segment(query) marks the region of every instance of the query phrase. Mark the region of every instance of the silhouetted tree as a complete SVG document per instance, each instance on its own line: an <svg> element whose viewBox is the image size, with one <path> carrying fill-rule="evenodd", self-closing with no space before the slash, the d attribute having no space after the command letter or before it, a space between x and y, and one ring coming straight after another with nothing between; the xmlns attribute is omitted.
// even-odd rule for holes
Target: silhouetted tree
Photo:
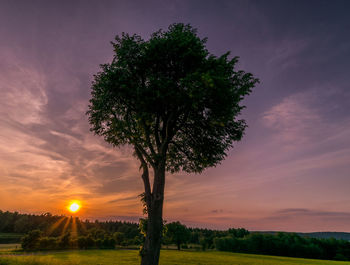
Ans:
<svg viewBox="0 0 350 265"><path fill-rule="evenodd" d="M202 172L205 168L215 166L225 158L227 150L237 141L241 139L246 126L245 121L236 119L243 107L240 103L250 92L258 80L250 74L235 69L238 58L229 59L229 52L217 58L209 53L205 47L206 39L200 39L195 29L189 25L173 24L168 30L155 32L148 41L144 41L140 36L125 34L116 37L113 45L115 54L112 63L101 65L102 71L94 76L88 114L92 132L103 137L106 141L114 146L131 145L135 155L141 163L142 177L144 184L144 200L148 216L146 236L141 254L142 258L141 264L158 264L163 226L162 219L166 170L172 173L182 170L186 172ZM154 174L153 188L151 187L149 171L152 167Z"/></svg>
<svg viewBox="0 0 350 265"><path fill-rule="evenodd" d="M166 224L166 229L165 236L169 238L171 242L177 245L178 250L180 250L181 244L185 243L190 239L191 235L190 231L188 230L186 226L177 221L178 222L171 222L173 223Z"/></svg>

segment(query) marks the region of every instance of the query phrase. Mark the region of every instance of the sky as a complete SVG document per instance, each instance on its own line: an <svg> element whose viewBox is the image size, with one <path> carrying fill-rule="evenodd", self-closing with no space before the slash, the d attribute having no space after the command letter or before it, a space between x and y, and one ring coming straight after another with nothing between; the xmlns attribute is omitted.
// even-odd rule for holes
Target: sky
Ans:
<svg viewBox="0 0 350 265"><path fill-rule="evenodd" d="M167 174L164 217L168 222L178 220L189 226L223 229L231 227L243 227L250 230L276 230L305 232L316 231L350 231L350 32L349 1L278 0L258 1L167 1L26 1L0 0L0 209L25 213L39 213L68 214L66 207L70 200L79 200L82 205L79 217L92 219L137 221L142 215L142 207L138 195L144 191L138 163L128 148L113 149L99 137L90 132L86 114L93 75L99 71L99 64L111 62L113 53L110 41L123 32L140 34L146 41L151 33L176 22L189 23L197 29L200 36L208 38L207 49L216 56L231 50L232 56L240 56L238 68L254 74L261 81L243 103L247 105L242 114L248 125L244 138L229 151L226 159L215 168L208 169L201 174Z"/></svg>

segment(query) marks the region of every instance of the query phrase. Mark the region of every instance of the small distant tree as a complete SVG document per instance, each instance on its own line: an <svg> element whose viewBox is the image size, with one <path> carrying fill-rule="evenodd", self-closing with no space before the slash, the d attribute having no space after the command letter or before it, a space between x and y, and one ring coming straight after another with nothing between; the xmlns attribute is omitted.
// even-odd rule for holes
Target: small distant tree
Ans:
<svg viewBox="0 0 350 265"><path fill-rule="evenodd" d="M124 233L120 232L115 232L113 235L114 238L117 245L121 245L124 240L125 240L125 236Z"/></svg>
<svg viewBox="0 0 350 265"><path fill-rule="evenodd" d="M202 236L199 238L199 244L200 244L203 251L205 251L208 247L208 239L206 237Z"/></svg>
<svg viewBox="0 0 350 265"><path fill-rule="evenodd" d="M183 226L180 222L176 221L178 222L173 222L166 225L165 231L165 236L169 238L171 242L177 245L178 250L180 250L181 244L188 242L188 241L190 238L191 234L190 232L184 224Z"/></svg>
<svg viewBox="0 0 350 265"><path fill-rule="evenodd" d="M115 248L115 243L116 245L115 241L116 242L114 238L107 236L103 239L102 247L103 245L103 248L108 248L110 249Z"/></svg>
<svg viewBox="0 0 350 265"><path fill-rule="evenodd" d="M98 239L95 241L96 245L96 247L101 248L103 248L103 239L99 239L101 238Z"/></svg>
<svg viewBox="0 0 350 265"><path fill-rule="evenodd" d="M95 247L96 243L94 239L91 235L88 235L86 238L86 246L87 248L91 248Z"/></svg>
<svg viewBox="0 0 350 265"><path fill-rule="evenodd" d="M42 236L42 232L39 230L34 230L32 231L31 231L26 235L22 238L22 242L21 244L23 249L26 250L33 250L38 248L39 246L40 239Z"/></svg>
<svg viewBox="0 0 350 265"><path fill-rule="evenodd" d="M246 124L244 120L237 118L243 108L240 103L258 81L252 74L236 69L238 57L230 59L228 53L218 57L211 55L205 47L206 39L199 38L195 29L189 25L173 24L165 31L156 31L147 42L137 35L121 34L112 43L115 51L112 63L101 65L101 71L94 76L88 113L92 131L114 146L130 145L140 163L141 175L144 185L145 212L148 216L145 241L141 253L141 265L158 265L163 225L163 210L165 179L166 172L174 173L180 171L200 173L206 168L215 166L224 159L230 147L242 138ZM151 186L149 168L153 169L154 176L153 185Z"/></svg>
<svg viewBox="0 0 350 265"><path fill-rule="evenodd" d="M96 240L99 239L103 240L106 236L106 231L102 229L98 228L93 228L88 231L91 236Z"/></svg>

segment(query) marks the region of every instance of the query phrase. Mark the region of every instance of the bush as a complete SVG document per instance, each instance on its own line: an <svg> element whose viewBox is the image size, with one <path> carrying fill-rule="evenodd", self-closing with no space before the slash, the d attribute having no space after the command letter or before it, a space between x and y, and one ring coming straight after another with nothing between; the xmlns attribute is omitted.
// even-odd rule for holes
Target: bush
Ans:
<svg viewBox="0 0 350 265"><path fill-rule="evenodd" d="M22 238L22 248L25 250L33 250L38 249L41 236L42 236L42 232L39 230L35 230L31 231L26 235Z"/></svg>
<svg viewBox="0 0 350 265"><path fill-rule="evenodd" d="M115 232L113 235L114 238L117 245L121 245L121 244L125 239L125 234L122 232Z"/></svg>
<svg viewBox="0 0 350 265"><path fill-rule="evenodd" d="M334 260L343 261L348 261L349 259L342 254L341 253L337 253L334 258Z"/></svg>
<svg viewBox="0 0 350 265"><path fill-rule="evenodd" d="M110 249L114 249L115 247L115 239L111 237L106 237L103 241L102 246L103 248Z"/></svg>
<svg viewBox="0 0 350 265"><path fill-rule="evenodd" d="M86 249L87 247L87 238L84 236L79 236L78 239L77 244L78 242L78 247L81 249Z"/></svg>
<svg viewBox="0 0 350 265"><path fill-rule="evenodd" d="M58 244L57 243L57 239L53 237L41 237L39 241L39 249L42 250L49 250L56 249Z"/></svg>
<svg viewBox="0 0 350 265"><path fill-rule="evenodd" d="M95 241L96 247L101 248L103 248L103 240L102 239L98 239Z"/></svg>
<svg viewBox="0 0 350 265"><path fill-rule="evenodd" d="M66 249L70 247L71 246L70 237L70 233L67 233L65 234L59 238L58 243L59 248L62 249Z"/></svg>

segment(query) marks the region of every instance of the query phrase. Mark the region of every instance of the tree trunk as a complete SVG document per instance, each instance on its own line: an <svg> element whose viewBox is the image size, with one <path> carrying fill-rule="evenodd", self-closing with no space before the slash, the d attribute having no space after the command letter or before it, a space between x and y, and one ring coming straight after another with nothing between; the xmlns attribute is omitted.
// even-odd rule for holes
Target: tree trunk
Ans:
<svg viewBox="0 0 350 265"><path fill-rule="evenodd" d="M163 208L164 195L165 173L165 168L161 166L154 170L154 180L153 191L147 204L148 219L147 220L147 229L145 241L143 247L141 251L141 265L158 265L159 261L162 234L163 224L162 214Z"/></svg>

